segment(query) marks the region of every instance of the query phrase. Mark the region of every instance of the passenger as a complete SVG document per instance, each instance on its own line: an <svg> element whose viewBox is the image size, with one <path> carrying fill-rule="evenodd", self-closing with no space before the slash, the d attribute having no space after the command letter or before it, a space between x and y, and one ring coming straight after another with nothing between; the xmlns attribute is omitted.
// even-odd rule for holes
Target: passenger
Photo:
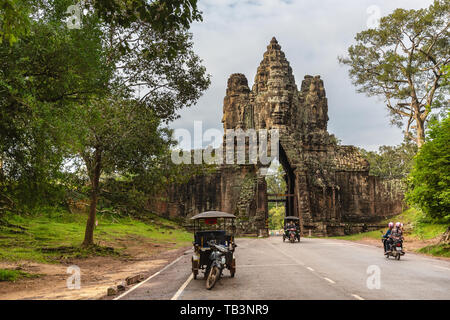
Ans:
<svg viewBox="0 0 450 320"><path fill-rule="evenodd" d="M398 238L402 239L403 237L402 223L398 222L395 224L395 228L393 228L392 232L392 236Z"/></svg>
<svg viewBox="0 0 450 320"><path fill-rule="evenodd" d="M391 236L394 225L394 223L393 222L389 222L388 226L388 230L386 232L383 236L383 238L386 240L383 242L384 246L384 251L385 253L389 251L391 251L391 243L392 241Z"/></svg>

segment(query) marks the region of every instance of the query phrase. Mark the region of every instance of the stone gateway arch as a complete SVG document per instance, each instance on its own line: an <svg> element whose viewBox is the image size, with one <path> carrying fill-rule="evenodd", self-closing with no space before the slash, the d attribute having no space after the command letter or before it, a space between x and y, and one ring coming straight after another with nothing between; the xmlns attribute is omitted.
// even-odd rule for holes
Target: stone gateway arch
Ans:
<svg viewBox="0 0 450 320"><path fill-rule="evenodd" d="M285 194L286 214L300 217L303 234L310 229L312 234L331 235L365 231L375 222L385 217L400 213L402 209L403 189L399 180L385 180L369 175L369 163L361 155L356 147L337 145L336 138L327 132L328 106L323 81L317 76L306 75L298 89L290 65L276 39L272 38L258 68L251 91L244 74L232 74L229 78L223 105L223 129L248 129L279 129L279 160L286 174L287 189ZM235 214L238 218L238 232L242 234L267 235L268 201L267 187L264 176L260 174L261 164L223 164L210 174L193 176L188 183L171 186L163 198L150 200L151 208L160 214L177 217L189 217L202 211L219 210Z"/></svg>

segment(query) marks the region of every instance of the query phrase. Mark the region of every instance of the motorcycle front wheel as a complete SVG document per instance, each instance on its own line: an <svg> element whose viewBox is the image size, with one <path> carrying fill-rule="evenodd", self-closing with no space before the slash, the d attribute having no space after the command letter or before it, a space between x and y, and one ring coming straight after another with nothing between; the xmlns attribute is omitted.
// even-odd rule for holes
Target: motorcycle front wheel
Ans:
<svg viewBox="0 0 450 320"><path fill-rule="evenodd" d="M213 266L210 270L210 271L206 280L206 289L210 290L213 288L220 276L220 270L217 266Z"/></svg>

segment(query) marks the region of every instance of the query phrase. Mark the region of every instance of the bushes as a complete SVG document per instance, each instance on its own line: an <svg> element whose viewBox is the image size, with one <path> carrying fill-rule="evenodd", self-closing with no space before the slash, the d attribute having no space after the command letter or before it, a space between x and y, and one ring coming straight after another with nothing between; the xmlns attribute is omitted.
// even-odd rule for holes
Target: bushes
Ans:
<svg viewBox="0 0 450 320"><path fill-rule="evenodd" d="M450 118L448 113L446 118L439 122L434 120L430 126L429 138L420 150L414 159L414 166L408 178L408 190L406 196L407 201L412 205L419 207L427 216L434 220L444 222L450 222L450 122Z"/></svg>

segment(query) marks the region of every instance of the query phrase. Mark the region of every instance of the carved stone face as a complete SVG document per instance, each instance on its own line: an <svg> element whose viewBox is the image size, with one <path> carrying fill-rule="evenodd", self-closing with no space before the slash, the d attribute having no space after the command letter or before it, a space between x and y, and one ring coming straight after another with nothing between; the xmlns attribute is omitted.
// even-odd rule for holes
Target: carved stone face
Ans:
<svg viewBox="0 0 450 320"><path fill-rule="evenodd" d="M273 123L273 124L280 125L287 125L288 123L288 109L289 105L286 99L280 98L276 99L271 99L272 101L270 102L271 108L271 116Z"/></svg>
<svg viewBox="0 0 450 320"><path fill-rule="evenodd" d="M272 108L272 112L271 116L273 119L273 123L276 124L285 124L285 114L282 107L280 102L277 102Z"/></svg>

